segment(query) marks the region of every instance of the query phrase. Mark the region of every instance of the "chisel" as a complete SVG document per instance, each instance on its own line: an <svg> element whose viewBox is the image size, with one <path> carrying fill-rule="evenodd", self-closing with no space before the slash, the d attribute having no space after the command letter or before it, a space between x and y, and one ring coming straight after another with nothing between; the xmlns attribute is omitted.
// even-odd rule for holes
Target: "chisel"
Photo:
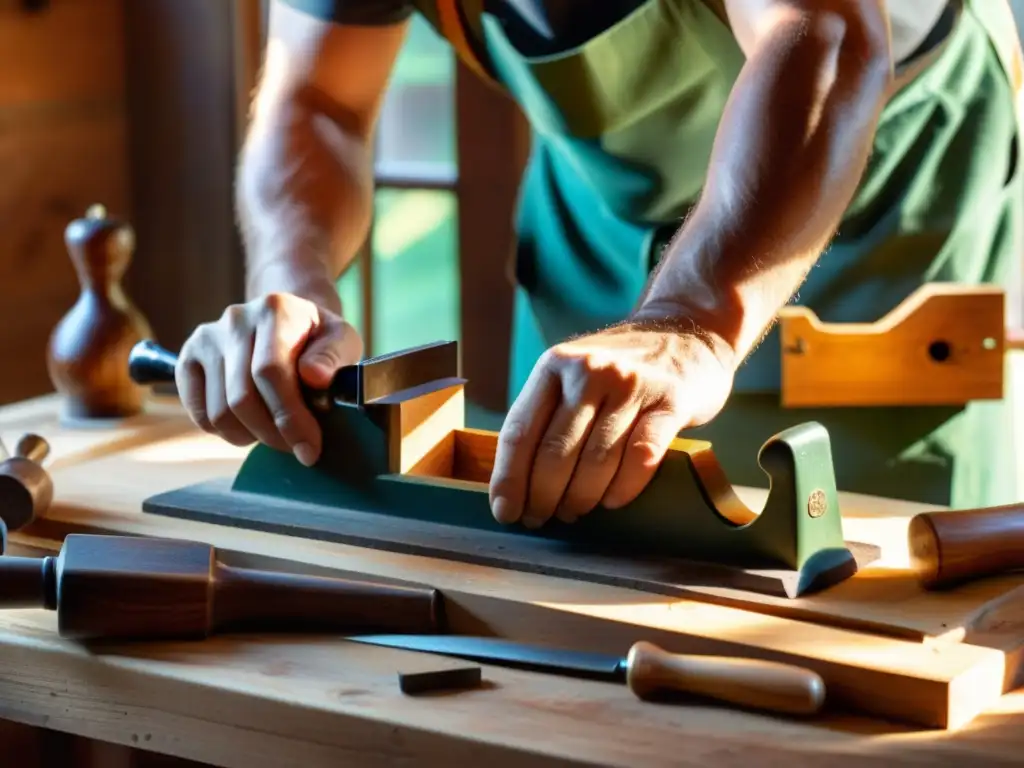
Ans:
<svg viewBox="0 0 1024 768"><path fill-rule="evenodd" d="M448 386L465 381L458 376L458 353L456 343L450 341L426 344L400 353L389 353L344 366L336 372L327 390L309 390L307 394L312 406L325 411L337 402L365 406L399 392L431 385ZM128 365L130 378L137 384L174 383L178 357L152 340L142 340L130 350Z"/></svg>
<svg viewBox="0 0 1024 768"><path fill-rule="evenodd" d="M813 715L821 709L825 696L825 683L817 673L794 665L751 659L670 653L646 641L635 642L625 657L608 654L561 649L494 638L456 635L377 634L373 635L350 635L346 639L361 643L436 654L510 667L623 683L640 699L650 699L663 692L674 691L707 697L749 708L793 715Z"/></svg>

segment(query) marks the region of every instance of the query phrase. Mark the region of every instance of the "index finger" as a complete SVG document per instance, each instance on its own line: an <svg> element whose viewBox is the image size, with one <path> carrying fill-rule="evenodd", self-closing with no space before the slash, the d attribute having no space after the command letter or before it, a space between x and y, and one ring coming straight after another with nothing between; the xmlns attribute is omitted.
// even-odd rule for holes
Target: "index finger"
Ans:
<svg viewBox="0 0 1024 768"><path fill-rule="evenodd" d="M275 316L269 315L260 321L256 329L252 360L253 380L280 434L300 462L307 465L313 464L320 455L321 437L318 423L306 405L301 393L297 367L297 362L308 331L298 335Z"/></svg>
<svg viewBox="0 0 1024 768"><path fill-rule="evenodd" d="M560 400L561 390L559 377L542 361L537 364L522 391L511 407L499 433L490 484L490 502L493 516L499 523L510 524L520 519L524 508L537 447Z"/></svg>

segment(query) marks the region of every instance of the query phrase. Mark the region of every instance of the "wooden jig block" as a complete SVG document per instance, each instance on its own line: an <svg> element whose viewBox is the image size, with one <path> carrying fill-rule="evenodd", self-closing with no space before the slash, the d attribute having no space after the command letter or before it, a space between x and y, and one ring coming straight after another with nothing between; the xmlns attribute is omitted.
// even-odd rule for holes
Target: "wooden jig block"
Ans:
<svg viewBox="0 0 1024 768"><path fill-rule="evenodd" d="M1008 345L1003 290L995 286L930 283L921 287L894 310L875 323L824 323L808 307L784 307L779 313L782 364L781 399L783 407L904 406L961 405L973 400L1002 399L1004 387L1004 352Z"/></svg>
<svg viewBox="0 0 1024 768"><path fill-rule="evenodd" d="M150 325L125 294L122 280L132 258L135 242L134 230L128 224L109 217L103 206L90 207L84 217L71 222L65 230L65 242L79 279L81 291L77 302L62 318L51 334L47 352L47 364L51 382L62 398L62 417L71 424L100 419L120 419L138 414L142 409L145 389L128 376L128 354L138 341L152 337Z"/></svg>
<svg viewBox="0 0 1024 768"><path fill-rule="evenodd" d="M489 506L488 489L498 434L464 427L463 381L458 375L455 343L444 343L366 361L339 373L339 380L363 380L362 392L374 392L373 399L317 396L313 409L323 430L323 450L317 466L305 467L291 455L258 444L251 450L235 478L193 485L148 498L142 508L147 512L554 575L674 594L692 594L688 586L717 586L794 597L834 584L878 556L877 548L844 542L828 434L817 422L798 425L767 440L757 459L772 483L767 501L759 515L741 503L720 467L708 442L676 439L647 489L627 509L597 509L571 525L555 520L537 530L495 522ZM143 342L133 354L150 382L173 378L174 355ZM408 388L394 390L387 380Z"/></svg>
<svg viewBox="0 0 1024 768"><path fill-rule="evenodd" d="M439 631L443 621L440 595L436 590L233 567L220 563L215 548L201 542L122 536L71 534L66 536L59 555L40 558L0 557L0 608L43 608L56 611L60 636L80 640L129 639L201 639L216 633L249 631L266 632L301 631L431 633Z"/></svg>
<svg viewBox="0 0 1024 768"><path fill-rule="evenodd" d="M5 457L0 463L0 554L5 553L8 533L21 529L46 512L53 500L53 483L50 474L42 465L50 450L48 442L39 435L29 433L24 435L16 445L14 455Z"/></svg>

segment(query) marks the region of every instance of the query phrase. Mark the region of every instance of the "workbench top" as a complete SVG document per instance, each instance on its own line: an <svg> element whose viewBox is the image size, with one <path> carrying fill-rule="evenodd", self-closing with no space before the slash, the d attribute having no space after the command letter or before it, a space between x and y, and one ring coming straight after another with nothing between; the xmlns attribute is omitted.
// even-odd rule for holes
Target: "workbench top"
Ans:
<svg viewBox="0 0 1024 768"><path fill-rule="evenodd" d="M483 689L425 697L401 694L396 673L460 665L458 661L316 637L220 637L197 643L110 644L88 648L56 636L56 615L40 610L0 612L0 718L223 766L257 767L362 765L528 765L567 764L709 766L774 764L842 766L880 758L884 765L989 765L1020 762L1024 753L1024 693L1010 693L964 728L953 733L896 725L840 711L805 722L692 703L652 704L636 700L625 686L484 666ZM0 436L10 445L27 430L49 438L56 500L46 518L12 537L12 555L56 552L64 535L73 532L119 533L199 540L215 544L229 562L358 574L431 585L452 594L464 627L478 624L496 632L544 642L576 637L589 648L617 648L638 638L637 627L650 627L653 636L691 632L688 622L719 620L718 636L739 643L757 633L785 632L785 642L818 636L815 625L714 605L693 603L603 586L142 514L141 503L147 496L188 484L233 475L246 451L197 432L172 400L155 400L146 415L123 425L71 429L58 425L56 399L46 397L0 409ZM860 496L843 496L844 519L858 538L884 546L880 569L906 566L905 524L919 505ZM765 491L740 488L743 498L756 508ZM595 616L612 626L598 638L593 631Z"/></svg>

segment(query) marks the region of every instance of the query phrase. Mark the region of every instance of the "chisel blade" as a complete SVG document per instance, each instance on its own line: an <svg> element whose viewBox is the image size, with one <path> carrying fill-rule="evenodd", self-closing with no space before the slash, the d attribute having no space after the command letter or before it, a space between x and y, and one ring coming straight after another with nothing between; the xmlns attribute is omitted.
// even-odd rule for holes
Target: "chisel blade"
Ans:
<svg viewBox="0 0 1024 768"><path fill-rule="evenodd" d="M523 669L552 672L570 676L625 683L626 660L622 657L610 654L576 651L487 637L448 635L377 634L348 636L349 640L362 643L449 656L480 662Z"/></svg>

